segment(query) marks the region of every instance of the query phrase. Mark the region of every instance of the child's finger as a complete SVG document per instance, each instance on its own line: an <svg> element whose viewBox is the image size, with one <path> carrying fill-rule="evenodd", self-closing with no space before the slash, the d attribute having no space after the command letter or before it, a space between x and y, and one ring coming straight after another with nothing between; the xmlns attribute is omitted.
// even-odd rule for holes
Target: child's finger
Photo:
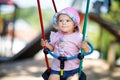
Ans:
<svg viewBox="0 0 120 80"><path fill-rule="evenodd" d="M46 40L45 42L42 38L41 41L41 46L45 46L46 44Z"/></svg>

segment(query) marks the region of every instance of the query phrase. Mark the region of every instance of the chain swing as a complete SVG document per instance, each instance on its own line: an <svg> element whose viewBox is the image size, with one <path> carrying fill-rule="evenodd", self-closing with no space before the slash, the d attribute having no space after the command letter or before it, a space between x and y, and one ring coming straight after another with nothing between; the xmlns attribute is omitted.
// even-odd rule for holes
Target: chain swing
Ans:
<svg viewBox="0 0 120 80"><path fill-rule="evenodd" d="M84 50L82 49L81 48L81 53L80 53L77 55L70 57L60 57L51 52L50 50L45 47L47 46L44 46L45 59L47 68L47 70L43 73L42 78L43 76L44 80L48 80L50 73L50 69L48 60L47 55L48 54L50 54L52 57L57 59L60 60L60 80L64 80L63 77L64 73L63 75L64 71L64 63L65 61L74 59L79 58L80 60L80 64L79 69L80 67L79 72L79 80L86 80L86 76L82 71L82 61L83 63L82 58L83 60L84 56L86 56L92 53L94 49L92 45L88 42L89 47L90 45L91 50L87 53L84 54ZM38 8L40 22L41 24L40 23L41 27L42 37L45 41L46 37L45 39L44 27L42 19L42 14L41 9L40 2L41 1L37 0ZM83 35L82 41L86 40L85 39L86 30L87 26L86 28L88 13L89 3L90 1L89 0L87 1L87 5L86 12L84 21L83 32L82 31ZM57 12L57 10L54 0L52 0L55 12Z"/></svg>

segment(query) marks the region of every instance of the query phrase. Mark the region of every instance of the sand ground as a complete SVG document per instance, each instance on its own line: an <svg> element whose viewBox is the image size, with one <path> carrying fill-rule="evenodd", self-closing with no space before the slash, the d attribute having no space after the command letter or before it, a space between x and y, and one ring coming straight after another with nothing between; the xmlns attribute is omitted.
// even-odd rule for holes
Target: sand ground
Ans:
<svg viewBox="0 0 120 80"><path fill-rule="evenodd" d="M45 63L45 59L44 61L43 55L41 55L38 58L38 56L36 57L24 60L18 61L13 62L5 63L0 64L0 80L43 80L43 78L41 76L43 72L44 72L46 68ZM120 67L116 67L111 71L110 72L108 64L103 60L99 59L84 59L83 65L83 69L87 76L87 80L120 80ZM49 62L51 62L51 58L50 57Z"/></svg>

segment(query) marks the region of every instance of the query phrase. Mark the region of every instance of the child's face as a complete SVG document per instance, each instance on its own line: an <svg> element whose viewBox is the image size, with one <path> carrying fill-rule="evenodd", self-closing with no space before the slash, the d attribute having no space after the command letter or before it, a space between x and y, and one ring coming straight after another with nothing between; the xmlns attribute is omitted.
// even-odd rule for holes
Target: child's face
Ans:
<svg viewBox="0 0 120 80"><path fill-rule="evenodd" d="M75 24L72 19L68 16L64 14L60 14L62 15L59 15L58 20L58 28L59 30L68 34L69 34L73 33L75 28Z"/></svg>

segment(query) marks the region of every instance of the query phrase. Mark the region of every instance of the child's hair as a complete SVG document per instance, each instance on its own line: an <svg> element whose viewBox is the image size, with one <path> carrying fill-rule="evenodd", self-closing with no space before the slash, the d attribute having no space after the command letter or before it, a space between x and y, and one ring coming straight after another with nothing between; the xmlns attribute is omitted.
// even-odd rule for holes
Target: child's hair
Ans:
<svg viewBox="0 0 120 80"><path fill-rule="evenodd" d="M69 16L74 22L76 26L76 29L79 29L78 26L80 22L80 17L77 11L74 9L70 7L68 7L64 9L59 12L56 13L53 17L53 23L54 27L56 27L58 22L58 18L60 14L65 14Z"/></svg>

